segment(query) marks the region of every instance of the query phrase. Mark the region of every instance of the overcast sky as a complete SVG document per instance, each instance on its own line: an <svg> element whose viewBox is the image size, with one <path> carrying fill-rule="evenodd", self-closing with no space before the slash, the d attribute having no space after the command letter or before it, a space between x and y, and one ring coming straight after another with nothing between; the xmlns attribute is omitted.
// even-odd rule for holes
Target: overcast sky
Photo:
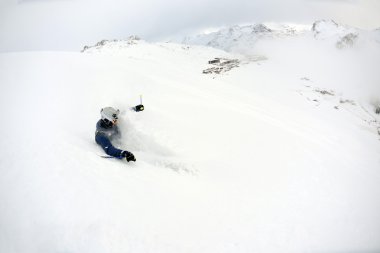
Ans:
<svg viewBox="0 0 380 253"><path fill-rule="evenodd" d="M86 0L0 0L0 52L26 50L80 50L85 45L92 45L103 39L122 39L132 35L137 35L148 41L163 40L175 35L184 34L190 34L203 29L245 23L272 22L284 22L310 24L319 19L333 19L338 22L366 29L372 29L380 27L380 0L185 0Z"/></svg>

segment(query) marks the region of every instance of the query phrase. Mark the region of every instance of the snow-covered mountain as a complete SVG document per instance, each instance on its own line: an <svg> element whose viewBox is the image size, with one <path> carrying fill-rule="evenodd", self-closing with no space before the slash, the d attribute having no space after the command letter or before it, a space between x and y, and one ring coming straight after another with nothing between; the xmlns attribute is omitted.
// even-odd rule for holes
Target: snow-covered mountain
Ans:
<svg viewBox="0 0 380 253"><path fill-rule="evenodd" d="M331 37L343 37L347 35L348 34L355 34L359 32L359 30L348 26L339 24L336 22L332 20L319 20L321 21L316 21L312 26L312 31L314 35L317 39L325 39Z"/></svg>
<svg viewBox="0 0 380 253"><path fill-rule="evenodd" d="M149 43L135 37L124 40L105 40L93 46L87 46L82 53L46 52L0 53L0 110L2 117L0 144L3 148L0 157L0 252L14 253L55 252L79 253L156 252L174 253L187 252L378 252L380 248L380 184L380 98L378 69L380 57L379 45L346 50L325 46L323 41L310 36L294 36L290 32L269 41L255 41L255 56L248 57L209 47L169 43ZM101 158L103 151L93 140L100 107L113 106L122 110L119 125L122 135L118 147L134 152L137 163ZM275 33L273 28L258 26L245 28L248 33L263 37ZM138 103L142 93L145 111L137 113L129 109ZM247 36L229 38L224 34L218 41L222 45ZM323 34L322 25L315 28Z"/></svg>
<svg viewBox="0 0 380 253"><path fill-rule="evenodd" d="M185 37L181 43L193 45L202 45L209 46L224 50L229 51L243 47L247 47L252 46L260 39L267 38L279 37L294 36L300 34L304 32L303 30L293 26L282 24L256 24L252 25L246 25L240 26L238 25L222 29L216 32L211 33Z"/></svg>
<svg viewBox="0 0 380 253"><path fill-rule="evenodd" d="M352 47L361 37L365 37L363 40L373 39L374 36L376 41L376 31L366 31L348 26L339 24L332 20L320 20L315 22L311 27L306 26L279 24L274 23L247 25L241 26L237 25L232 27L222 29L216 32L205 34L200 34L195 36L185 37L182 42L185 44L194 45L202 45L209 46L228 51L241 52L247 49L253 48L258 41L282 38L287 38L297 36L312 36L318 40L326 40L332 42L332 44L339 48Z"/></svg>
<svg viewBox="0 0 380 253"><path fill-rule="evenodd" d="M339 24L332 20L322 20L314 23L312 27L312 31L315 38L321 40L328 40L336 42L336 47L340 48L353 47L359 38L361 36L365 36L365 31L355 28L344 25Z"/></svg>

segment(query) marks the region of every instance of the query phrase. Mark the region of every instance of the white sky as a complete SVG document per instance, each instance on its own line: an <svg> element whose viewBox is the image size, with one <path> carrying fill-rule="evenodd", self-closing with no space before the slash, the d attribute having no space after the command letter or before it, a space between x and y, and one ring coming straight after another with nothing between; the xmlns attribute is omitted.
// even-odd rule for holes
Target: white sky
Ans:
<svg viewBox="0 0 380 253"><path fill-rule="evenodd" d="M0 0L0 52L26 50L80 50L85 45L92 45L103 39L121 39L133 35L137 35L147 40L159 40L182 34L190 34L206 28L233 25L243 23L274 22L284 22L310 24L319 19L333 19L338 22L366 29L372 29L380 27L380 0L210 0L206 1L202 0L93 0Z"/></svg>

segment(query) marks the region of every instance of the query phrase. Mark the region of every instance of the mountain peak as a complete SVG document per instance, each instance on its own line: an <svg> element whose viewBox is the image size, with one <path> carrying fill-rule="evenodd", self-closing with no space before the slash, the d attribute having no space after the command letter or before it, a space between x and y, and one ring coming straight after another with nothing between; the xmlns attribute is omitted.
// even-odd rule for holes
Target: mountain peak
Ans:
<svg viewBox="0 0 380 253"><path fill-rule="evenodd" d="M336 22L333 20L318 20L314 22L312 26L312 30L313 32L317 32L323 29L330 28L334 28L334 29L339 27L340 25Z"/></svg>
<svg viewBox="0 0 380 253"><path fill-rule="evenodd" d="M108 47L114 47L112 46L118 45L121 47L128 47L131 45L137 44L142 41L141 38L136 35L132 35L133 36L129 36L127 39L121 40L113 39L115 40L102 40L98 42L95 45L91 46L84 46L84 47L81 52L97 50Z"/></svg>
<svg viewBox="0 0 380 253"><path fill-rule="evenodd" d="M315 39L325 39L333 37L339 37L341 38L346 36L349 34L358 35L359 31L358 29L344 25L338 23L333 20L318 20L312 25L312 29L311 29L314 34Z"/></svg>

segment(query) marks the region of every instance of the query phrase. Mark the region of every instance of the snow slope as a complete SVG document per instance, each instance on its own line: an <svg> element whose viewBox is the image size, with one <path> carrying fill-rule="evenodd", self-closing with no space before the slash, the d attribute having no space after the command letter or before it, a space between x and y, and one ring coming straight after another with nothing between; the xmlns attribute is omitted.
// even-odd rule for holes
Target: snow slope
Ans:
<svg viewBox="0 0 380 253"><path fill-rule="evenodd" d="M0 143L3 148L0 157L0 252L289 252L376 252L380 250L380 169L379 115L374 113L378 100L379 77L377 73L380 52L377 46L341 51L327 49L311 38L295 38L256 44L254 53L263 57L247 58L211 48L167 43L150 44L140 40L107 42L79 53L37 52L0 54L0 81L2 88L0 103L2 118ZM114 106L122 110L120 125L123 135L120 146L133 152L137 158L136 164L98 157L104 152L94 143L94 132L100 109L105 106ZM202 74L203 70L213 65L207 63L216 57L239 60L239 66L221 74ZM128 108L138 103L142 93L146 111L137 114Z"/></svg>

